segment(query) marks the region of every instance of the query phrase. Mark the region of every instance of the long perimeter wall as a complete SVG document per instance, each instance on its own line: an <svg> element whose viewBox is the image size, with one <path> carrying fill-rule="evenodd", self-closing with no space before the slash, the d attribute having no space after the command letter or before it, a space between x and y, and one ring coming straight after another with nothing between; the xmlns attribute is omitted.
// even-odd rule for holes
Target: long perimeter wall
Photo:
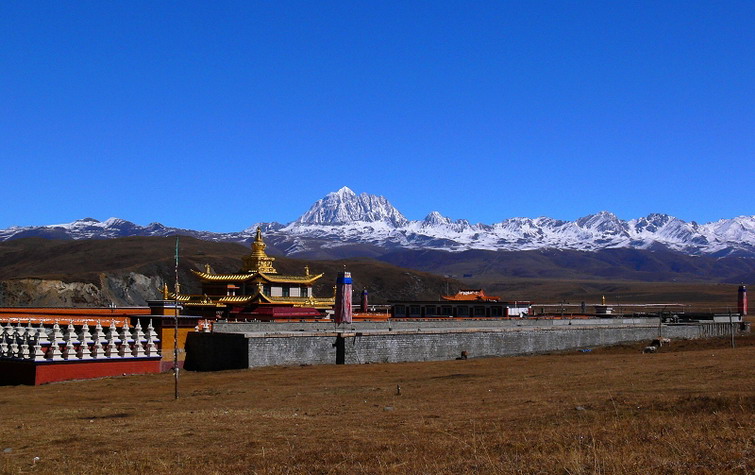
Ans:
<svg viewBox="0 0 755 475"><path fill-rule="evenodd" d="M605 326L573 325L545 328L457 328L402 330L328 331L228 332L229 328L224 326L225 333L192 333L187 341L187 369L204 371L280 365L324 364L354 364L396 362L450 360L460 357L464 351L468 358L519 355L610 345L623 342L650 341L659 336L659 327L655 325L625 325ZM725 334L730 330L729 324L685 324L681 325L662 325L661 330L663 336L673 339L686 339Z"/></svg>

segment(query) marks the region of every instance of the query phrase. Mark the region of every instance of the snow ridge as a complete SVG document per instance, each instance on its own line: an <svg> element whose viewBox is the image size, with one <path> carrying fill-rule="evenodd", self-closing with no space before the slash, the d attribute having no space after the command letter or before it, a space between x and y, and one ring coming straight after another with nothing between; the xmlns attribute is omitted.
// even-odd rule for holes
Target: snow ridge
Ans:
<svg viewBox="0 0 755 475"><path fill-rule="evenodd" d="M563 249L589 251L614 248L648 249L659 246L692 255L709 254L718 256L735 255L755 257L755 216L741 216L705 224L684 221L671 215L654 213L647 216L626 221L605 210L570 222L546 217L529 218L519 217L509 218L494 224L473 224L464 219L453 220L436 211L431 212L422 220L409 220L384 197L365 193L357 194L346 186L316 202L298 219L286 225L278 223L257 223L238 233L219 233L172 228L157 223L141 226L119 218L110 218L103 222L90 218L81 219L71 223L45 226L13 227L0 231L0 241L25 237L42 237L64 239L101 239L130 236L166 236L180 234L212 241L248 242L253 239L257 226L261 226L268 241L287 254L301 253L324 247L330 248L354 244L368 244L387 249L403 248L460 251L471 249L504 250Z"/></svg>

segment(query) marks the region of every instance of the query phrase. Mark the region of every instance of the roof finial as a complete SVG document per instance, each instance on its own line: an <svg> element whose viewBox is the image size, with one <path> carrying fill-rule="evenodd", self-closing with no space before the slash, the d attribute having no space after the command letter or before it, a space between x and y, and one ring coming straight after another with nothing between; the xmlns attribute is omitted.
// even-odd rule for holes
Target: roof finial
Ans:
<svg viewBox="0 0 755 475"><path fill-rule="evenodd" d="M254 242L252 244L252 253L244 259L244 271L250 272L271 273L277 273L272 264L275 259L268 256L265 252L266 245L263 240L261 229L258 225Z"/></svg>

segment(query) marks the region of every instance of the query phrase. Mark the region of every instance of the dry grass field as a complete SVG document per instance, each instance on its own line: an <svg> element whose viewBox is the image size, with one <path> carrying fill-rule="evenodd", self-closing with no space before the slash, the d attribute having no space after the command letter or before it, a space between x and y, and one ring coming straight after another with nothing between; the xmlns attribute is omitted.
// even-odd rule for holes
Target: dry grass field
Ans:
<svg viewBox="0 0 755 475"><path fill-rule="evenodd" d="M426 363L275 368L207 373L181 373L181 399L173 401L173 377L168 374L127 377L54 384L40 387L0 387L0 472L5 473L602 473L755 473L755 335L737 338L737 349L728 349L728 339L678 342L654 355L641 355L639 344L550 355Z"/></svg>

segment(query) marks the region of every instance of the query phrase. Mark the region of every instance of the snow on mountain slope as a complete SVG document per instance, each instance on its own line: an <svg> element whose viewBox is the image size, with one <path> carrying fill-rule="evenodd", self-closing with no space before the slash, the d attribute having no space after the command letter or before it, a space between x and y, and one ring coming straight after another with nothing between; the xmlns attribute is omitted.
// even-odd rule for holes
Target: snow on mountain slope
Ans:
<svg viewBox="0 0 755 475"><path fill-rule="evenodd" d="M310 209L294 223L299 224L330 225L349 224L355 222L384 222L396 227L406 225L409 221L382 196L371 195L364 193L357 195L347 187L343 187L336 192L330 193L312 205Z"/></svg>
<svg viewBox="0 0 755 475"><path fill-rule="evenodd" d="M408 221L383 197L364 194L357 195L348 188L344 188L315 203L304 216L283 228L281 232L297 238L299 250L306 249L306 237L330 241L329 247L359 242L374 244L388 248L402 247L458 251L470 249L511 250L525 250L551 248L591 251L608 248L648 248L657 244L690 254L699 254L741 250L749 252L755 249L755 216L745 216L701 226L694 222L688 223L666 214L652 214L646 217L625 221L605 210L573 221L562 221L546 217L532 218L511 218L492 225L472 224L465 220L451 220L435 210L419 221Z"/></svg>
<svg viewBox="0 0 755 475"><path fill-rule="evenodd" d="M453 220L434 210L422 220L409 221L385 197L363 193L358 195L348 188L344 187L315 202L299 219L285 225L274 223L258 223L238 233L217 233L170 228L155 222L143 227L118 218L111 218L103 222L88 217L68 224L47 226L13 227L0 231L0 240L37 236L62 239L100 239L135 235L150 236L187 235L206 240L248 242L253 238L257 226L261 226L267 239L283 252L293 254L325 248L334 248L356 244L366 244L387 249L403 248L460 251L471 249L504 250L562 249L592 251L609 248L630 248L645 249L658 245L689 254L706 254L725 255L736 253L755 257L755 216L742 216L701 225L664 214L654 214L626 221L605 210L570 222L546 217L530 218L520 217L510 218L494 224L473 224L464 219Z"/></svg>

